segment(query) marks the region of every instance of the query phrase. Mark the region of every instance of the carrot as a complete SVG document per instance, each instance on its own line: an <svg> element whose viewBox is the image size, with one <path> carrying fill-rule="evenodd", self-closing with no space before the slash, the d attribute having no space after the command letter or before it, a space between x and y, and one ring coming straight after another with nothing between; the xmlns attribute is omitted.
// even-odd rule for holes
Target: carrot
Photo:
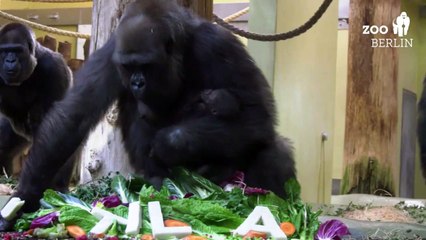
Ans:
<svg viewBox="0 0 426 240"><path fill-rule="evenodd" d="M201 236L193 235L189 235L184 238L181 240L207 240L207 238Z"/></svg>
<svg viewBox="0 0 426 240"><path fill-rule="evenodd" d="M172 219L168 219L164 221L164 225L167 227L175 227L190 226L187 223L180 221Z"/></svg>
<svg viewBox="0 0 426 240"><path fill-rule="evenodd" d="M280 224L280 228L286 235L286 236L290 237L291 236L296 232L296 228L295 228L294 224L293 224L290 222L283 222Z"/></svg>
<svg viewBox="0 0 426 240"><path fill-rule="evenodd" d="M71 226L66 226L66 228L68 232L68 233L71 237L76 238L86 235L85 231L80 227L76 225L69 225Z"/></svg>
<svg viewBox="0 0 426 240"><path fill-rule="evenodd" d="M246 234L244 235L243 240L248 239L258 238L265 239L267 238L267 234L262 232L259 232L251 230Z"/></svg>
<svg viewBox="0 0 426 240"><path fill-rule="evenodd" d="M32 235L34 231L34 229L30 229L24 232L25 237L27 235Z"/></svg>
<svg viewBox="0 0 426 240"><path fill-rule="evenodd" d="M99 239L105 238L105 233L100 233L98 234L93 234L91 237L94 239L96 239L101 238Z"/></svg>
<svg viewBox="0 0 426 240"><path fill-rule="evenodd" d="M150 234L144 234L141 236L141 240L153 240L154 239L152 235Z"/></svg>

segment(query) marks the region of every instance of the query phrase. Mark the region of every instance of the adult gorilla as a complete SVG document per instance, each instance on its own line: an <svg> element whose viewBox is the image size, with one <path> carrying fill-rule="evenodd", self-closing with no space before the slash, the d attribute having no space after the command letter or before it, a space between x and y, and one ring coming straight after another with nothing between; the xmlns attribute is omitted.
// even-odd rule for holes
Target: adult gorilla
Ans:
<svg viewBox="0 0 426 240"><path fill-rule="evenodd" d="M65 62L60 54L53 52L36 42L32 30L24 25L17 23L10 23L3 26L0 30L0 165L5 168L8 173L12 173L12 160L26 148L31 145L33 137L37 131L42 120L55 101L62 99L70 85L71 77L70 71ZM66 189L68 185L70 174L66 176L62 174L55 183L59 188ZM64 172L70 172L68 169Z"/></svg>
<svg viewBox="0 0 426 240"><path fill-rule="evenodd" d="M197 171L218 183L226 179L237 170L245 171L247 185L263 187L284 196L283 184L287 178L296 177L291 149L275 132L275 107L270 88L267 82L242 45L232 34L216 25L193 16L171 0L139 0L128 6L119 26L111 39L90 57L76 77L76 84L61 102L55 105L42 124L21 177L19 190L15 195L27 200L23 211L35 210L38 206L37 201L48 186L54 173L59 169L97 123L111 104L118 99L119 123L132 166L144 173L155 185L163 178L169 176L169 170L178 165ZM191 105L194 98L207 92L220 89L225 90L239 104L236 115L230 118L217 117L213 114L190 111L184 114L186 106ZM150 118L141 117L137 107L143 104L142 112L147 111L156 117Z"/></svg>

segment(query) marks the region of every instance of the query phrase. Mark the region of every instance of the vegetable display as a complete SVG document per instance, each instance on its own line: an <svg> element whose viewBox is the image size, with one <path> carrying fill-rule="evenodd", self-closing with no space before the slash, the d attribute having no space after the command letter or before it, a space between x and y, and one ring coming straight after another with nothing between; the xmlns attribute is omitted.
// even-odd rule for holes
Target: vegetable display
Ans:
<svg viewBox="0 0 426 240"><path fill-rule="evenodd" d="M279 229L290 239L314 239L319 228L326 233L330 227L330 223L320 228L318 217L321 213L312 211L311 207L300 199L300 186L295 179L288 180L284 187L288 196L287 200L283 199L270 192L261 189L251 188L244 185L244 176L238 173L238 185L232 182L225 184L223 188L198 175L179 168L174 174L175 178L165 180L161 189L157 190L139 177L126 178L120 175L114 176L107 196L95 196L99 199L88 199L76 194L79 190L69 194L64 194L48 189L41 200L42 208L33 213L23 215L15 224L15 231L24 232L35 237L59 238L64 237L73 237L77 239L95 238L99 237L114 239L154 239L156 229L158 224L165 229L191 228L189 234L185 234L181 239L267 239L270 235L264 232L249 231L246 235L235 236L234 231L246 221L249 216L257 206L266 207L270 212ZM157 202L161 212L152 216L152 204ZM342 233L342 227L332 223L332 228L339 229L338 235ZM158 215L162 217L159 224ZM168 239L179 239L168 236ZM320 237L316 239L329 239Z"/></svg>

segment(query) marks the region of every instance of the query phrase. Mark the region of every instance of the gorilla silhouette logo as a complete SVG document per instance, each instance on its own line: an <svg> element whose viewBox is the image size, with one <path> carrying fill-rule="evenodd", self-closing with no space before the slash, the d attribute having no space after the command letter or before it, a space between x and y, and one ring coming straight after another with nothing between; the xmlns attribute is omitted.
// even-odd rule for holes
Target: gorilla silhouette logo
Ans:
<svg viewBox="0 0 426 240"><path fill-rule="evenodd" d="M410 23L410 19L407 14L406 12L401 12L401 13L393 22L393 30L394 34L396 34L400 37L407 35Z"/></svg>

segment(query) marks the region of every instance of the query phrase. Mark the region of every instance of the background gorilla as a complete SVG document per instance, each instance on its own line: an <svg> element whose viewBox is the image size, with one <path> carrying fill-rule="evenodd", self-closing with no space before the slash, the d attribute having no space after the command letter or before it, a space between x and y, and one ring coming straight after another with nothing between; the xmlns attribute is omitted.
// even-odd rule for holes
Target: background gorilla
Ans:
<svg viewBox="0 0 426 240"><path fill-rule="evenodd" d="M426 180L426 77L423 82L423 89L421 97L418 104L418 119L417 134L419 143L420 151L420 157L423 174L423 175Z"/></svg>
<svg viewBox="0 0 426 240"><path fill-rule="evenodd" d="M295 177L295 172L291 149L275 132L275 107L270 87L262 74L237 38L222 28L193 16L171 0L139 0L128 6L117 30L108 42L91 56L77 75L75 85L59 103L55 105L43 122L20 178L20 186L16 196L27 200L24 211L34 210L38 205L37 201L48 186L53 175L59 169L97 123L114 100L118 99L119 115L119 124L132 165L154 183L169 175L169 170L177 165L198 171L218 184L238 169L246 172L246 184L272 190L284 196L283 184L288 178ZM190 100L206 91L225 89L239 105L236 115L231 118L223 118L210 114L183 113ZM151 112L156 117L149 121L139 116L138 103L143 105L140 109Z"/></svg>
<svg viewBox="0 0 426 240"><path fill-rule="evenodd" d="M67 66L61 55L57 53L53 52L36 42L32 30L24 25L17 23L10 23L0 29L0 136L0 164L5 167L7 172L11 174L12 162L13 158L31 144L32 139L45 115L54 102L62 99L70 84L71 76ZM66 188L68 184L69 174L58 178L60 187Z"/></svg>

